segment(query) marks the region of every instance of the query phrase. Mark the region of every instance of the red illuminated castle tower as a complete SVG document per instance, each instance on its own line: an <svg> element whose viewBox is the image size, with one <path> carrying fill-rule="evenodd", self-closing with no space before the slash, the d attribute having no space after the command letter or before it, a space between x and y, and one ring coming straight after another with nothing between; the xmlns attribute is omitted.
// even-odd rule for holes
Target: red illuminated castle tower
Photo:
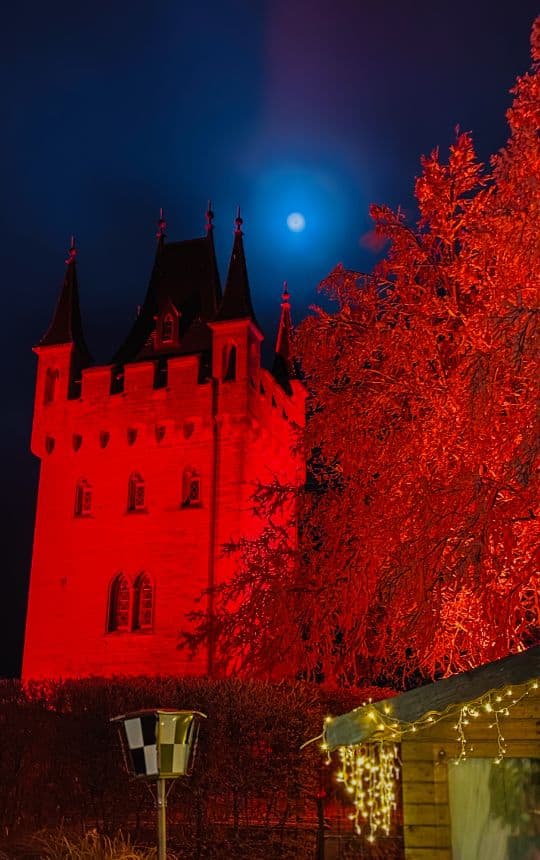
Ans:
<svg viewBox="0 0 540 860"><path fill-rule="evenodd" d="M83 335L79 305L75 247L71 248L59 300L49 329L37 347L38 365L31 449L41 464L23 666L23 678L125 674L213 674L212 653L200 654L194 662L177 648L179 633L200 592L229 576L231 562L220 554L224 542L257 533L262 525L252 514L250 498L255 483L277 477L289 483L303 480L303 463L290 452L296 428L304 422L304 389L294 375L290 352L291 325L288 292L284 292L275 359L271 371L260 366L262 333L252 307L239 213L225 287L222 293L214 249L211 208L207 213L206 237L167 243L163 218L159 223L157 251L146 298L131 331L109 365L93 366Z"/></svg>

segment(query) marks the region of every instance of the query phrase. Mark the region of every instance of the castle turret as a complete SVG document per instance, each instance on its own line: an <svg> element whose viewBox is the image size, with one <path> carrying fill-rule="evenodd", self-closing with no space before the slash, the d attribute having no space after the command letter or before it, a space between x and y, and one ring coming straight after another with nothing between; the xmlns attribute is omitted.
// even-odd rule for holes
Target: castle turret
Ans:
<svg viewBox="0 0 540 860"><path fill-rule="evenodd" d="M284 282L282 295L281 312L276 343L274 359L272 367L272 373L281 386L289 395L292 394L292 388L291 381L298 378L294 364L292 340L292 324L290 302L290 296L286 282Z"/></svg>
<svg viewBox="0 0 540 860"><path fill-rule="evenodd" d="M66 269L63 283L52 320L47 331L39 343L39 347L66 345L71 345L85 364L90 364L91 358L84 337L80 309L76 261L77 253L74 236L72 237L66 265Z"/></svg>
<svg viewBox="0 0 540 860"><path fill-rule="evenodd" d="M257 384L260 367L260 344L264 336L256 319L252 302L245 256L242 227L243 221L238 208L235 224L233 243L222 302L211 325L213 333L213 346L212 373L213 377L226 381L251 379L253 383Z"/></svg>
<svg viewBox="0 0 540 860"><path fill-rule="evenodd" d="M223 321L239 319L249 319L257 325L251 298L243 240L243 233L242 228L243 220L240 214L240 207L238 207L235 225L233 246L229 263L227 278L222 302L216 317L216 321Z"/></svg>
<svg viewBox="0 0 540 860"><path fill-rule="evenodd" d="M36 447L42 446L45 435L42 431L45 417L46 431L49 445L54 445L55 431L55 416L59 414L58 405L69 399L78 398L80 391L82 370L90 365L92 360L84 338L80 309L76 259L77 253L74 238L72 237L66 265L65 275L55 310L50 324L46 332L34 350L38 356L38 363L32 444L32 450L37 454Z"/></svg>

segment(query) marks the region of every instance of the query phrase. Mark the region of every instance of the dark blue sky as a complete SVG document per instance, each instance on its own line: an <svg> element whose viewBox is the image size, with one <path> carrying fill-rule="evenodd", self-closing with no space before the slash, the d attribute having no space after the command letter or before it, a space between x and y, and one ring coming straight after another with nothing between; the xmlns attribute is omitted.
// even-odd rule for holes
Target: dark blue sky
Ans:
<svg viewBox="0 0 540 860"><path fill-rule="evenodd" d="M399 204L414 214L412 190L421 154L451 142L455 124L473 132L480 156L486 158L505 142L508 88L529 63L529 31L539 5L531 0L498 3L470 0L366 3L359 0L207 0L203 2L22 2L4 7L0 31L0 194L0 215L5 403L0 431L4 481L0 512L4 593L0 623L0 674L18 673L38 467L28 451L35 363L31 348L47 327L61 281L69 234L78 237L81 298L88 342L97 359L106 361L125 334L145 291L153 256L156 213L164 206L170 239L188 238L202 233L207 197L214 199L216 238L223 274L230 249L235 205L241 203L254 304L268 335L273 338L282 280L288 279L296 321L316 298L316 285L337 262L368 270L375 261L361 240L369 229L368 206L371 201ZM306 230L299 235L287 232L286 216L297 209L306 216Z"/></svg>

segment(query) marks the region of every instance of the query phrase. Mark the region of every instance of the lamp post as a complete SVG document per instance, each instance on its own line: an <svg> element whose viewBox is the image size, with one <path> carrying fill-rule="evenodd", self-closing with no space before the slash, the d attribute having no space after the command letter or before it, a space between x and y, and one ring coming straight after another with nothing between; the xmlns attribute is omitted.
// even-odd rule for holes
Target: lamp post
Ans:
<svg viewBox="0 0 540 860"><path fill-rule="evenodd" d="M200 724L205 715L197 711L164 709L147 709L115 717L110 720L118 724L125 764L129 773L136 778L156 782L157 831L158 839L158 860L166 860L166 780L175 779L180 776L189 776L192 772Z"/></svg>

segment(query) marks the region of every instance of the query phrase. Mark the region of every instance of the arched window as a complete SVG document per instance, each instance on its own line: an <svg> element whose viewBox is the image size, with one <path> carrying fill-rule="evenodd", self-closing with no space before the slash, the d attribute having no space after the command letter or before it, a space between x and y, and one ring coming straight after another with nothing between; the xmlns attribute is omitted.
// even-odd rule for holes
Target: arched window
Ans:
<svg viewBox="0 0 540 860"><path fill-rule="evenodd" d="M201 479L199 473L190 467L187 467L184 471L182 485L182 507L196 507L201 506L202 502L201 487Z"/></svg>
<svg viewBox="0 0 540 860"><path fill-rule="evenodd" d="M59 370L48 368L46 372L45 379L44 400L44 404L48 404L54 402L57 384L59 377Z"/></svg>
<svg viewBox="0 0 540 860"><path fill-rule="evenodd" d="M108 614L108 622L107 626L108 632L126 632L130 630L131 600L131 596L129 584L126 578L123 574L119 574L114 580L110 588Z"/></svg>
<svg viewBox="0 0 540 860"><path fill-rule="evenodd" d="M135 582L134 591L134 604L133 629L138 630L148 630L152 628L153 624L153 589L151 581L147 574L141 573Z"/></svg>
<svg viewBox="0 0 540 860"><path fill-rule="evenodd" d="M145 510L145 483L139 473L132 473L129 479L128 488L128 511L132 512Z"/></svg>
<svg viewBox="0 0 540 860"><path fill-rule="evenodd" d="M75 494L75 499L74 514L78 517L87 516L91 514L92 510L92 486L88 481L81 479L77 484Z"/></svg>
<svg viewBox="0 0 540 860"><path fill-rule="evenodd" d="M173 341L174 337L174 320L172 314L166 314L163 319L162 324L162 342L169 343Z"/></svg>
<svg viewBox="0 0 540 860"><path fill-rule="evenodd" d="M223 354L223 381L234 381L236 378L237 350L236 346L233 344L228 344L224 347Z"/></svg>

